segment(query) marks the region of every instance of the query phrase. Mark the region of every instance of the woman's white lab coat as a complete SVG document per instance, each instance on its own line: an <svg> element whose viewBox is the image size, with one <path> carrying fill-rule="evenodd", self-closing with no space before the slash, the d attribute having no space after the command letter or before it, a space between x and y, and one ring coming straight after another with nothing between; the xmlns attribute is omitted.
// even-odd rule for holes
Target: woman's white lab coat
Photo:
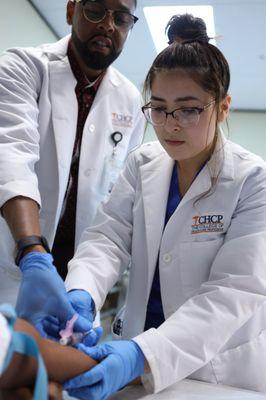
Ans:
<svg viewBox="0 0 266 400"><path fill-rule="evenodd" d="M52 245L62 206L68 180L76 129L78 108L75 91L76 81L72 73L66 52L69 36L56 43L28 49L15 48L4 53L0 59L0 208L10 198L20 195L35 199L41 206L40 217L42 233ZM82 231L92 223L98 205L105 198L112 183L117 176L129 151L136 147L142 140L144 128L144 121L141 111L141 96L133 84L112 67L109 67L98 90L84 127L80 158L76 226L76 245L80 238ZM14 242L5 221L1 217L0 226L0 301L14 300L18 286L19 270L14 264ZM113 149L113 145L110 135L117 130L123 134L123 138L116 148L115 162L109 162L105 169L105 160L110 159Z"/></svg>
<svg viewBox="0 0 266 400"><path fill-rule="evenodd" d="M90 292L99 310L106 295L126 266L131 262L130 279L125 309L115 325L116 333L121 328L121 338L134 338L143 351L152 371L143 377L145 384L157 392L185 377L257 390L266 390L266 180L266 167L264 161L235 144L227 141L221 136L218 142L215 153L193 182L163 231L165 214L173 162L158 143L146 144L131 155L123 172L114 188L108 203L101 206L96 218L94 227L85 231L75 257L71 262L66 283L68 289L82 288ZM158 254L162 302L166 321L157 329L151 329L143 333L147 304L152 283Z"/></svg>

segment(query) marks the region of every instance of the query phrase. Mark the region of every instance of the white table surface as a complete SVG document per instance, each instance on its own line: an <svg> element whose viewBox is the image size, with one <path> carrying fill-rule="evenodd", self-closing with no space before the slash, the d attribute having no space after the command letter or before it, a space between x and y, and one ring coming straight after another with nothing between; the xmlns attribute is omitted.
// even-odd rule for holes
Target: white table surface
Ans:
<svg viewBox="0 0 266 400"><path fill-rule="evenodd" d="M266 394L234 388L227 386L215 385L188 379L177 383L163 391L157 394L147 394L142 386L129 386L109 398L111 400L184 400L262 400L266 400Z"/></svg>

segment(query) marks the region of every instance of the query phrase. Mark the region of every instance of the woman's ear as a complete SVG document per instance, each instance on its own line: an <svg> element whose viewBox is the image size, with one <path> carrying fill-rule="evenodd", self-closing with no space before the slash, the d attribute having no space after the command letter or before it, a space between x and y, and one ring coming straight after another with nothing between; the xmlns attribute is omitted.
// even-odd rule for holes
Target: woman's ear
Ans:
<svg viewBox="0 0 266 400"><path fill-rule="evenodd" d="M231 96L227 95L226 96L223 100L222 99L219 105L218 116L218 122L223 122L227 117L229 113L231 101Z"/></svg>
<svg viewBox="0 0 266 400"><path fill-rule="evenodd" d="M66 20L68 25L72 25L72 23L75 7L75 2L70 0L69 0L67 4L66 16Z"/></svg>

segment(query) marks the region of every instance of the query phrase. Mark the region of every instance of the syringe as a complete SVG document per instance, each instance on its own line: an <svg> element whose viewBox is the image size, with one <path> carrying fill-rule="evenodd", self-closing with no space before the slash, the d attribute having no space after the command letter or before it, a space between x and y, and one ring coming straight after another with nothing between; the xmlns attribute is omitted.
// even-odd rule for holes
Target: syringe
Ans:
<svg viewBox="0 0 266 400"><path fill-rule="evenodd" d="M60 344L63 345L68 346L72 346L76 344L81 342L85 336L86 336L91 332L94 330L92 328L90 331L82 333L83 332L73 332L70 336L64 337L62 337L59 341Z"/></svg>

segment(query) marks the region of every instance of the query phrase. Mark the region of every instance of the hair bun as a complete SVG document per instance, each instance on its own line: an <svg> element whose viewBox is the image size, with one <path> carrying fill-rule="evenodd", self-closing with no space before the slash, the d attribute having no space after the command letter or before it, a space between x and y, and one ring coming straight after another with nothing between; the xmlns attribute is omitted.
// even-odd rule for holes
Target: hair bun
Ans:
<svg viewBox="0 0 266 400"><path fill-rule="evenodd" d="M184 41L189 42L197 41L203 43L208 43L210 39L207 34L207 30L206 25L203 19L198 17L194 17L193 15L189 14L178 14L173 16L172 16L167 25L165 31L167 34L169 42L167 43L171 44L174 42Z"/></svg>

